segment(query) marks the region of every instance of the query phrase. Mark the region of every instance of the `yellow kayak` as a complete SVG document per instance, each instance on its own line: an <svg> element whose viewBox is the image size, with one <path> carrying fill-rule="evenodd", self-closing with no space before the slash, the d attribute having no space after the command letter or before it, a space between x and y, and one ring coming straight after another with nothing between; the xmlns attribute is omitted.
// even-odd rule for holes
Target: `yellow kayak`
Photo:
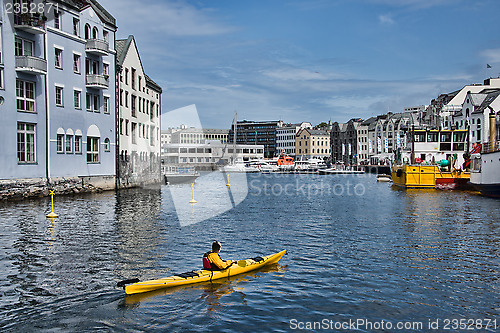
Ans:
<svg viewBox="0 0 500 333"><path fill-rule="evenodd" d="M203 282L229 277L255 270L264 266L276 263L285 255L286 250L267 256L252 258L244 260L240 260L226 269L221 271L200 270L188 272L159 279L140 282L136 282L138 280L128 280L118 283L118 286L123 286L126 294L133 294L146 292L166 288ZM136 283L127 284L131 282L135 282Z"/></svg>

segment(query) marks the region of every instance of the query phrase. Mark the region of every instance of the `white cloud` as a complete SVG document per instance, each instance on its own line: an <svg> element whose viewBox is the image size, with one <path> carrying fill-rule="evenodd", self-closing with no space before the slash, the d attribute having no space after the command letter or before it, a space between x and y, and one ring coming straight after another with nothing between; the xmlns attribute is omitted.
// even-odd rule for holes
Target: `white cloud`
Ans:
<svg viewBox="0 0 500 333"><path fill-rule="evenodd" d="M226 26L218 22L212 11L208 9L202 10L182 1L143 1L139 2L132 0L99 0L103 7L115 17L120 31L125 31L124 35L132 34L139 29L143 33L153 32L160 33L164 36L203 36L224 34L234 30L234 27Z"/></svg>
<svg viewBox="0 0 500 333"><path fill-rule="evenodd" d="M495 63L500 62L500 48L495 48L497 49L487 49L481 52L481 54L485 59L488 63Z"/></svg>
<svg viewBox="0 0 500 333"><path fill-rule="evenodd" d="M298 81L321 80L327 80L336 79L340 78L340 75L331 73L321 73L317 71L311 71L306 69L294 68L280 68L282 69L266 70L262 70L261 73L271 78L280 80L291 81Z"/></svg>
<svg viewBox="0 0 500 333"><path fill-rule="evenodd" d="M389 13L384 15L379 15L379 17L378 18L380 23L386 25L391 25L395 24L395 22Z"/></svg>

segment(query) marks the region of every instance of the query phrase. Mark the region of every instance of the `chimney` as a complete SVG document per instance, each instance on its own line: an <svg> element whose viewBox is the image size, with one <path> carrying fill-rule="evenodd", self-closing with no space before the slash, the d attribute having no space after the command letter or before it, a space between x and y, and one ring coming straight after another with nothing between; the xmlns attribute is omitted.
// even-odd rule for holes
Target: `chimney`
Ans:
<svg viewBox="0 0 500 333"><path fill-rule="evenodd" d="M491 106L487 106L490 110L489 117L490 133L489 138L491 150L494 151L496 147L496 114Z"/></svg>

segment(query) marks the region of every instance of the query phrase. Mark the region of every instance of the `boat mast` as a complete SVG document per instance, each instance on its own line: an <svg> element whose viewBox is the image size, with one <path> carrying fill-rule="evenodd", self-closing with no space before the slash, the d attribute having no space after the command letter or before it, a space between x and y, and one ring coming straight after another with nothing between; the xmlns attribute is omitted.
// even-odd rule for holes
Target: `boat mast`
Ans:
<svg viewBox="0 0 500 333"><path fill-rule="evenodd" d="M237 113L235 110L234 123L233 141L233 164L235 164L236 156L236 147L237 129Z"/></svg>

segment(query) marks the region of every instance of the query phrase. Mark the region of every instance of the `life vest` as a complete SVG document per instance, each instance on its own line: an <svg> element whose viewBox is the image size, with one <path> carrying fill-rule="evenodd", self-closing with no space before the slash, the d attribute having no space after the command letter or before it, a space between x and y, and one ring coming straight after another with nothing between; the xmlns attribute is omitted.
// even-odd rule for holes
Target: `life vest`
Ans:
<svg viewBox="0 0 500 333"><path fill-rule="evenodd" d="M218 266L212 263L209 258L209 254L215 253L220 259L220 255L219 254L212 251L209 251L203 255L203 265L204 269L211 270L211 271L222 270Z"/></svg>
<svg viewBox="0 0 500 333"><path fill-rule="evenodd" d="M212 252L210 251L203 255L203 260L202 258L203 264L203 268L207 270L212 270L211 265L211 263L208 257L208 255Z"/></svg>

